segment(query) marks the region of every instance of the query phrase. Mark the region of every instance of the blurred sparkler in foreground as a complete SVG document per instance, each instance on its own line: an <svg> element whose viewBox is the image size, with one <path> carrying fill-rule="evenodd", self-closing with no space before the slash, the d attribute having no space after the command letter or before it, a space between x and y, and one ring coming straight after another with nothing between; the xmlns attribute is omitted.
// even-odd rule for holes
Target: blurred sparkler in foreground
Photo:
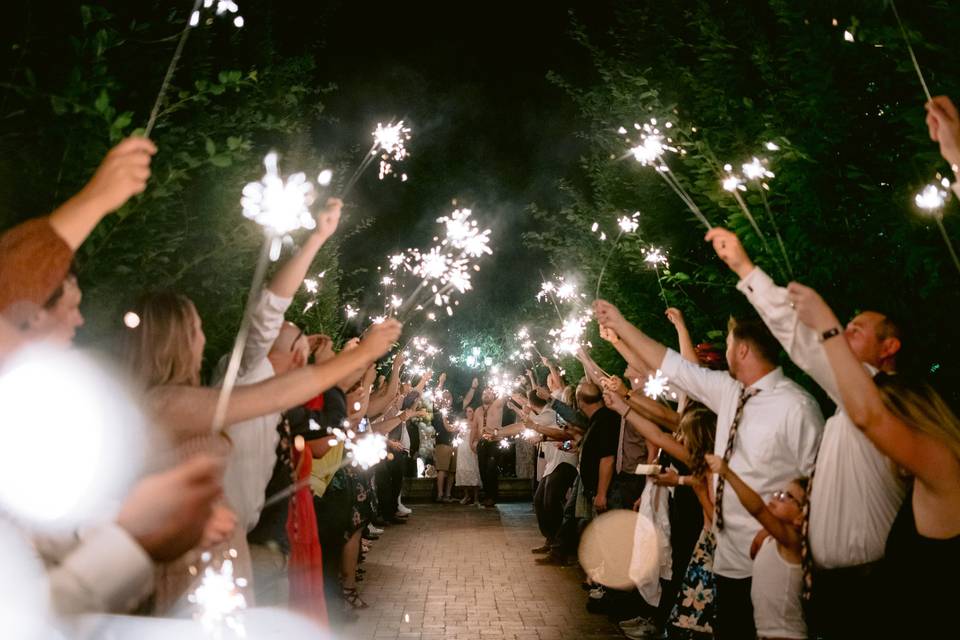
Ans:
<svg viewBox="0 0 960 640"><path fill-rule="evenodd" d="M950 181L944 177L939 182L926 185L915 197L915 203L918 208L931 215L936 223L956 269L960 274L960 262L952 243L943 224L943 210L950 197Z"/></svg>
<svg viewBox="0 0 960 640"><path fill-rule="evenodd" d="M664 396L667 390L669 379L658 369L654 374L650 374L647 380L644 384L644 394L651 399L657 400Z"/></svg>
<svg viewBox="0 0 960 640"><path fill-rule="evenodd" d="M197 606L198 610L195 616L202 624L206 632L218 636L225 627L240 637L246 636L240 613L246 609L247 603L240 589L246 586L246 581L242 578L234 578L233 560L225 559L218 570L208 565L204 570L201 582L194 592L188 596L188 601Z"/></svg>

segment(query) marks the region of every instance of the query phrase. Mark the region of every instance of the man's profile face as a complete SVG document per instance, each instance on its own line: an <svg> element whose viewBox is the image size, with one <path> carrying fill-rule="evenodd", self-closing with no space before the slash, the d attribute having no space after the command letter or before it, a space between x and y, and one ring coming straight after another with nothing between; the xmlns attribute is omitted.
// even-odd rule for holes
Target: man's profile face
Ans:
<svg viewBox="0 0 960 640"><path fill-rule="evenodd" d="M30 339L39 339L64 346L71 346L76 334L76 329L84 324L84 320L79 308L82 297L82 293L74 275L69 275L63 282L61 296L50 306L39 310L27 324L25 332Z"/></svg>

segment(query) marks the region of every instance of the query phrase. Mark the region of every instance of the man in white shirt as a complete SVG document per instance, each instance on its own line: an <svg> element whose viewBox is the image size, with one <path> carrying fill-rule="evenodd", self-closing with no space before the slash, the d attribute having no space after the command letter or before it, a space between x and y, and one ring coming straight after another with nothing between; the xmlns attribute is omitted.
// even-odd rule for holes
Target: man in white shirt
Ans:
<svg viewBox="0 0 960 640"><path fill-rule="evenodd" d="M305 365L309 357L308 339L294 324L284 321L284 316L318 252L337 228L343 202L331 197L317 217L317 225L300 249L276 274L262 292L253 313L249 333L242 356L236 385L255 384ZM273 472L279 435L276 428L281 418L281 413L273 413L232 425L227 430L233 444L224 479L224 489L227 502L236 514L238 526L249 532L256 526L265 500L265 490ZM266 581L281 579L273 569L283 565L282 558L275 557L277 553L259 545L251 545L255 582L260 575ZM219 364L216 382L221 385L229 356L224 356Z"/></svg>
<svg viewBox="0 0 960 640"><path fill-rule="evenodd" d="M815 477L809 490L808 543L813 562L812 601L813 622L824 638L848 638L863 634L863 618L850 615L850 611L867 610L876 601L872 586L877 562L883 557L887 536L905 495L906 483L890 460L880 452L852 422L844 411L833 372L821 344L825 338L801 323L790 303L786 289L777 286L769 276L753 264L734 233L716 227L707 235L718 255L741 279L737 286L746 296L794 362L816 382L837 405L837 410L827 421L817 460ZM901 345L898 328L886 315L867 310L851 320L843 334L855 355L872 374L894 372Z"/></svg>
<svg viewBox="0 0 960 640"><path fill-rule="evenodd" d="M780 346L758 318L731 319L728 328L726 356L730 372L713 371L686 361L677 353L660 344L626 321L617 308L601 299L595 303L596 318L601 325L614 331L635 356L635 366L661 370L674 386L718 414L715 454L724 457L740 476L761 495L780 489L793 479L807 475L813 470L824 420L816 401L796 383L788 379L776 364ZM715 479L717 546L714 561L714 572L717 577L717 638L738 639L755 637L750 589L752 570L750 547L761 526L742 506L734 491L724 491L724 485Z"/></svg>

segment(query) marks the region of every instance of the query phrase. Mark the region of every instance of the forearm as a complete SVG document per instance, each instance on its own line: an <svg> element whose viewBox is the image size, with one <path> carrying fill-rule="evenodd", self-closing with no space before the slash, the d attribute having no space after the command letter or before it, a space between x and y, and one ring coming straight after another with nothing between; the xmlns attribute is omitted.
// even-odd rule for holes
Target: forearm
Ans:
<svg viewBox="0 0 960 640"><path fill-rule="evenodd" d="M595 362L586 352L582 352L578 357L589 380L596 385L602 387L604 376Z"/></svg>
<svg viewBox="0 0 960 640"><path fill-rule="evenodd" d="M628 424L649 442L658 447L666 451L672 456L686 463L689 463L689 453L676 439L661 431L659 427L649 420L644 418L633 411L629 411L625 417Z"/></svg>
<svg viewBox="0 0 960 640"><path fill-rule="evenodd" d="M467 393L462 403L462 408L464 411L468 408L474 397L476 387L472 386Z"/></svg>
<svg viewBox="0 0 960 640"><path fill-rule="evenodd" d="M402 415L378 421L372 424L371 428L375 433L386 434L393 430L405 421Z"/></svg>
<svg viewBox="0 0 960 640"><path fill-rule="evenodd" d="M727 483L733 488L745 509L753 516L759 519L759 514L767 508L761 496L748 485L733 471L728 468L723 475Z"/></svg>
<svg viewBox="0 0 960 640"><path fill-rule="evenodd" d="M606 496L609 490L613 477L615 465L615 456L608 456L600 459L599 472L599 476L597 496Z"/></svg>
<svg viewBox="0 0 960 640"><path fill-rule="evenodd" d="M287 261L273 277L268 286L269 290L281 297L292 298L300 287L316 255L325 242L324 238L312 233L306 240L301 248L291 259Z"/></svg>
<svg viewBox="0 0 960 640"><path fill-rule="evenodd" d="M689 332L689 331L684 323L677 327L679 352L684 359L694 364L700 364L695 347Z"/></svg>
<svg viewBox="0 0 960 640"><path fill-rule="evenodd" d="M641 394L628 394L626 400L632 409L641 416L649 420L662 427L675 431L679 428L679 414L675 411Z"/></svg>
<svg viewBox="0 0 960 640"><path fill-rule="evenodd" d="M82 191L72 197L51 213L49 217L49 223L54 230L72 250L76 251L89 235L95 227L109 212L106 208L95 199L88 196Z"/></svg>
<svg viewBox="0 0 960 640"><path fill-rule="evenodd" d="M638 328L627 321L622 321L614 329L626 347L642 361L644 369L658 369L666 353L666 347L648 336Z"/></svg>

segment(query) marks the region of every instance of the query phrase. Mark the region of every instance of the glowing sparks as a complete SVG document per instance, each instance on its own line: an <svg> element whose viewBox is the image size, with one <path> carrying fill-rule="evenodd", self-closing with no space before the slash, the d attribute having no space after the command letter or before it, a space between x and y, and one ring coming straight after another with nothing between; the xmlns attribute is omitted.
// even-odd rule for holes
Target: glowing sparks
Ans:
<svg viewBox="0 0 960 640"><path fill-rule="evenodd" d="M650 374L647 380L644 384L644 394L651 399L659 399L667 392L668 378L658 369L654 374Z"/></svg>
<svg viewBox="0 0 960 640"><path fill-rule="evenodd" d="M243 188L241 202L244 216L253 220L265 228L270 235L280 238L300 228L313 229L316 224L309 208L315 197L313 184L307 180L304 173L295 173L285 180L280 175L277 164L278 158L277 153L271 152L264 157L265 174L259 182L250 182Z"/></svg>
<svg viewBox="0 0 960 640"><path fill-rule="evenodd" d="M332 180L333 175L333 171L329 169L325 169L320 172L317 179L317 183L321 186L325 187L330 185Z"/></svg>
<svg viewBox="0 0 960 640"><path fill-rule="evenodd" d="M576 299L582 295L577 292L577 287L574 283L566 281L562 276L553 281L545 281L541 283L541 290L536 296L538 300L542 300L546 298L551 297L559 301L568 301Z"/></svg>
<svg viewBox="0 0 960 640"><path fill-rule="evenodd" d="M318 292L319 284L317 280L309 278L305 278L303 282L305 288L308 293L315 294Z"/></svg>
<svg viewBox="0 0 960 640"><path fill-rule="evenodd" d="M403 253L391 255L389 261L391 270L396 270L402 266L404 266L406 262L406 258Z"/></svg>
<svg viewBox="0 0 960 640"><path fill-rule="evenodd" d="M730 174L722 180L722 186L725 191L732 192L739 190L744 192L746 189L742 179L738 175ZM730 167L730 165L726 165L726 167Z"/></svg>
<svg viewBox="0 0 960 640"><path fill-rule="evenodd" d="M639 212L636 212L630 216L623 216L618 219L618 225L622 233L633 233L639 228L639 224L638 220L639 216Z"/></svg>
<svg viewBox="0 0 960 640"><path fill-rule="evenodd" d="M345 446L351 459L351 464L365 470L369 469L383 460L387 458L387 441L386 437L380 434L372 433L360 438Z"/></svg>
<svg viewBox="0 0 960 640"><path fill-rule="evenodd" d="M380 315L381 316L376 316L372 318L371 319L371 323L374 324L380 324L386 321L386 316Z"/></svg>
<svg viewBox="0 0 960 640"><path fill-rule="evenodd" d="M854 42L855 40L854 36L849 30L845 30L843 36L844 34L844 40L847 42Z"/></svg>
<svg viewBox="0 0 960 640"><path fill-rule="evenodd" d="M376 129L372 134L374 140L373 155L379 155L380 159L379 178L383 179L388 175L394 174L393 163L405 160L409 155L405 145L411 138L411 131L402 120L397 123L385 125L378 123ZM406 180L406 174L401 175L402 182Z"/></svg>
<svg viewBox="0 0 960 640"><path fill-rule="evenodd" d="M754 157L750 162L742 165L742 170L745 177L749 180L758 180L775 177L775 174L768 170L764 163L767 161Z"/></svg>
<svg viewBox="0 0 960 640"><path fill-rule="evenodd" d="M509 441L505 439L499 441L499 447L502 449L508 449L510 445Z"/></svg>
<svg viewBox="0 0 960 640"><path fill-rule="evenodd" d="M130 329L135 329L140 325L141 321L139 315L132 311L126 312L123 317L123 322L126 327Z"/></svg>
<svg viewBox="0 0 960 640"><path fill-rule="evenodd" d="M583 337L588 324L592 318L592 311L588 308L577 313L566 319L559 328L550 329L547 334L553 339L552 347L556 356L569 355L575 355L584 345Z"/></svg>
<svg viewBox="0 0 960 640"><path fill-rule="evenodd" d="M776 151L780 150L780 146L773 142L767 142L765 145L766 149L770 151Z"/></svg>
<svg viewBox="0 0 960 640"><path fill-rule="evenodd" d="M943 178L939 184L933 183L926 185L915 197L915 203L917 207L923 210L932 212L941 210L945 205L949 197L949 190L950 184L948 178Z"/></svg>
<svg viewBox="0 0 960 640"><path fill-rule="evenodd" d="M194 592L188 596L189 602L197 606L199 610L196 615L206 631L216 633L225 626L241 637L245 636L245 631L239 614L247 607L246 599L239 590L247 584L243 578L234 578L233 560L225 559L218 571L209 566L205 568L201 582Z"/></svg>
<svg viewBox="0 0 960 640"><path fill-rule="evenodd" d="M669 267L668 258L661 248L651 247L646 250L644 260L648 264L657 269L661 265Z"/></svg>
<svg viewBox="0 0 960 640"><path fill-rule="evenodd" d="M352 319L358 316L358 311L349 304L345 306L344 310L347 319Z"/></svg>

